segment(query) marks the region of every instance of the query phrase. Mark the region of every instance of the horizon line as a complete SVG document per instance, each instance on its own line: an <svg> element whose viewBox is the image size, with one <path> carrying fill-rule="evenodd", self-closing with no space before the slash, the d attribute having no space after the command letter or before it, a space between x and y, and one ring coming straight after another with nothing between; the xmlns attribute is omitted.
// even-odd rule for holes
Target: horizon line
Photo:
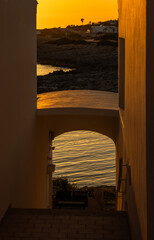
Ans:
<svg viewBox="0 0 154 240"><path fill-rule="evenodd" d="M69 26L76 26L74 27L79 26L83 26L90 25L90 23L85 24L81 25L83 24L78 25L80 24L75 25L77 24L69 24L65 27L58 26L56 27L48 27L40 28L36 28L36 30L41 30L48 29L59 28L63 29L68 27ZM111 19L103 21L104 20L101 21L93 22L92 21L91 26L93 23L96 24L101 22L102 23L110 21L118 21L118 17L117 19Z"/></svg>

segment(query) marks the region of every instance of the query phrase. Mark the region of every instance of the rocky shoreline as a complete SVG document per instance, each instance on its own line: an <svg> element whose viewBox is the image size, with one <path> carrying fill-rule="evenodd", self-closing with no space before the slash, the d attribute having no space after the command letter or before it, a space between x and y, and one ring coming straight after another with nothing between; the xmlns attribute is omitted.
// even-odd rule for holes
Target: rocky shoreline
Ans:
<svg viewBox="0 0 154 240"><path fill-rule="evenodd" d="M49 38L47 40L44 36L40 41L38 38L38 63L43 64L71 68L75 69L69 72L57 71L44 76L38 76L37 80L38 86L38 93L53 91L70 90L99 90L117 92L118 90L118 53L117 34L106 34L93 37L91 40L86 38L85 35L80 36L80 41L76 39L72 40L64 38L59 38L54 40Z"/></svg>
<svg viewBox="0 0 154 240"><path fill-rule="evenodd" d="M101 90L106 91L117 92L118 88L117 81L115 80L115 76L114 72L110 72L110 75L108 74L104 71L102 75L102 71L99 72L90 70L86 72L81 70L74 70L69 72L57 71L44 76L38 76L38 94L41 93L54 91L71 90Z"/></svg>

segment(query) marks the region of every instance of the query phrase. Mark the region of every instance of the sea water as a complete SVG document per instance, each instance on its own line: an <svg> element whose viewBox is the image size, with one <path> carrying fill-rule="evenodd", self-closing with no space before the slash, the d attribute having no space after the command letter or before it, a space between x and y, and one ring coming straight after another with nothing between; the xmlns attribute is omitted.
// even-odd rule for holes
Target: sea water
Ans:
<svg viewBox="0 0 154 240"><path fill-rule="evenodd" d="M69 132L61 135L55 138L53 142L55 149L53 152L53 162L55 165L55 172L53 176L67 176L70 182L74 183L79 186L93 186L108 185L112 186L115 185L115 145L111 139L106 136L94 132L84 131L72 131L74 132Z"/></svg>
<svg viewBox="0 0 154 240"><path fill-rule="evenodd" d="M68 72L72 70L71 68L57 67L51 65L47 65L37 64L37 75L40 76L46 75L50 73L54 73L52 72L57 71L63 70L64 72Z"/></svg>

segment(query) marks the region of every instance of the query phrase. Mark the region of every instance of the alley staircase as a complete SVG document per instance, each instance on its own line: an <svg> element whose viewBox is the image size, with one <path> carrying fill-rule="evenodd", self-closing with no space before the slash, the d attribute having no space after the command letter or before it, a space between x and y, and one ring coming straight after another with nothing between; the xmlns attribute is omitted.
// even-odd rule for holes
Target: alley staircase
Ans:
<svg viewBox="0 0 154 240"><path fill-rule="evenodd" d="M129 228L128 225L127 214L124 212L117 212L113 211L109 213L104 213L100 212L94 214L93 212L89 213L81 209L72 210L74 209L58 209L52 210L22 209L10 209L2 221L0 225L0 240L130 240Z"/></svg>

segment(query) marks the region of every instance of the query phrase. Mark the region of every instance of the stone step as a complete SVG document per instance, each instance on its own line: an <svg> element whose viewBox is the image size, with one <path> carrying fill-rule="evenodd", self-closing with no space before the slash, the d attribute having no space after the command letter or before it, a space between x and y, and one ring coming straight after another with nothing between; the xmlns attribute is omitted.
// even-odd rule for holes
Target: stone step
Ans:
<svg viewBox="0 0 154 240"><path fill-rule="evenodd" d="M57 209L56 211L35 209L11 209L7 213L0 226L0 240L52 240L130 240L129 228L128 224L127 215L125 212L114 212L106 214L100 213L102 214L90 214L83 210L59 210Z"/></svg>

